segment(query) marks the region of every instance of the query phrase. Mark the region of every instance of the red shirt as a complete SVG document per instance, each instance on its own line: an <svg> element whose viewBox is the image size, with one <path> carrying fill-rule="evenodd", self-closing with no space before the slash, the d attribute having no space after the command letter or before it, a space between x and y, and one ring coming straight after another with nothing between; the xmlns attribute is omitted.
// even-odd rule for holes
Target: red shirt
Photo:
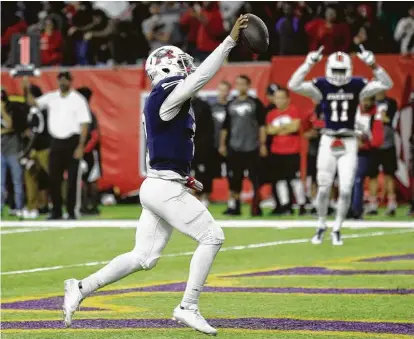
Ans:
<svg viewBox="0 0 414 339"><path fill-rule="evenodd" d="M323 54L328 55L335 52L339 51L343 51L348 52L351 41L351 36L349 26L345 23L335 23L329 28L325 20L321 19L314 19L305 25L305 30L308 35L309 39L309 46L310 50L317 50L320 46L324 46Z"/></svg>
<svg viewBox="0 0 414 339"><path fill-rule="evenodd" d="M384 128L381 116L377 111L377 107L375 106L369 111L363 112L361 107L359 107L359 113L363 118L364 116L367 118L367 122L371 131L371 137L363 141L359 148L360 151L365 151L369 150L373 148L380 148L384 141Z"/></svg>
<svg viewBox="0 0 414 339"><path fill-rule="evenodd" d="M62 37L59 31L55 30L51 35L46 34L48 33L43 32L40 39L41 61L42 65L55 65L60 63L62 59L62 53L61 49L62 45Z"/></svg>
<svg viewBox="0 0 414 339"><path fill-rule="evenodd" d="M298 131L288 135L277 135L273 136L271 146L271 153L276 154L300 154L300 135ZM269 112L266 118L266 124L269 125L279 126L285 124L291 123L292 120L301 119L301 116L297 108L293 105L289 105L287 109L283 111L278 110L280 109L275 109Z"/></svg>
<svg viewBox="0 0 414 339"><path fill-rule="evenodd" d="M180 24L184 32L187 32L187 41L194 44L196 43L198 32L200 25L200 23L197 18L195 18L192 14L193 9L190 8L182 15L180 20Z"/></svg>
<svg viewBox="0 0 414 339"><path fill-rule="evenodd" d="M224 33L224 29L222 16L217 3L214 3L212 8L209 10L203 10L202 15L207 21L206 25L201 24L198 30L197 41L197 49L204 52L212 52L222 41L222 34Z"/></svg>

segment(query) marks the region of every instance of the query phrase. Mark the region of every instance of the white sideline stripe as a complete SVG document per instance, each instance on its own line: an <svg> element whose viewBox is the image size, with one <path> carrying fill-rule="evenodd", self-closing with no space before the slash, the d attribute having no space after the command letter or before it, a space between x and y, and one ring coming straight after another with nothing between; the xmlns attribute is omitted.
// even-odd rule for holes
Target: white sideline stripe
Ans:
<svg viewBox="0 0 414 339"><path fill-rule="evenodd" d="M136 228L138 223L138 220L86 220L68 221L64 220L52 221L41 220L13 221L4 221L0 223L4 227L52 227L75 228ZM217 220L220 226L228 228L249 228L253 227L268 228L306 228L304 227L314 228L318 226L317 220ZM343 227L348 228L414 228L414 221L363 221L345 221ZM333 225L333 221L328 221L329 228Z"/></svg>
<svg viewBox="0 0 414 339"><path fill-rule="evenodd" d="M225 252L239 250L258 248L268 247L280 245L306 243L310 242L310 238L304 238L300 239L295 239L253 244L225 247L220 249L220 252ZM2 272L1 275L12 275L57 270L69 268L82 267L102 265L109 263L111 261L95 261L97 262L92 262L77 264L67 265L63 265L48 267L37 268L25 270ZM414 232L414 229L410 230L401 230L385 232L385 231L365 233L359 234L354 234L344 235L342 238L354 239L355 238L371 237L387 235L407 233ZM194 254L194 251L190 251L186 252L182 252L163 255L161 257L173 257L190 256Z"/></svg>
<svg viewBox="0 0 414 339"><path fill-rule="evenodd" d="M21 228L9 230L1 230L0 233L2 235L9 234L22 233L26 233L42 231L55 230L57 230L57 228L51 228L47 227L41 228L36 228L32 227L34 228Z"/></svg>

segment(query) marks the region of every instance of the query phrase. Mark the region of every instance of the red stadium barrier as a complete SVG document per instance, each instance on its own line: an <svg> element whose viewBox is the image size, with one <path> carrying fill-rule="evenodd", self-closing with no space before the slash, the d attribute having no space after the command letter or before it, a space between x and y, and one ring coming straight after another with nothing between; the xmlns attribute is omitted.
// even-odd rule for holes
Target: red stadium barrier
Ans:
<svg viewBox="0 0 414 339"><path fill-rule="evenodd" d="M141 93L149 89L149 84L141 67L121 67L114 69L107 69L75 68L71 70L74 78L74 87L89 86L94 93L91 102L92 109L98 117L102 138L102 158L104 175L100 182L101 188L107 188L113 186L118 187L122 194L138 189L143 179L139 173L140 150L139 146L141 102ZM214 91L219 81L226 80L232 83L239 74L245 74L252 79L252 86L257 92L259 98L265 101L265 89L270 81L285 85L293 72L305 58L302 57L275 57L271 63L252 63L228 65L224 66L205 89ZM384 66L394 80L394 87L389 93L401 104L405 80L408 73L414 74L414 62L397 56L386 55L377 57L378 63ZM39 86L44 93L57 88L56 79L57 70L44 70L39 78L31 78L31 82ZM10 95L20 95L22 92L19 79L11 78L7 72L1 71L1 78L2 86L6 88ZM214 182L213 200L226 200L228 192L225 179ZM293 94L291 100L305 112L312 108L312 103L306 98ZM355 59L354 74L360 74L371 78L372 74L368 68ZM312 72L311 76L324 75L324 63L320 62Z"/></svg>

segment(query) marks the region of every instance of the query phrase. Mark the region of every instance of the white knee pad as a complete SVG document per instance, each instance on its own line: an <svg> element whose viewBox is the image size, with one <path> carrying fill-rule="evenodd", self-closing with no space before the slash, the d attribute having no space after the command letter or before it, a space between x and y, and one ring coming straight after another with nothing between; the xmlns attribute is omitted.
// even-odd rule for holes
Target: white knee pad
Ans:
<svg viewBox="0 0 414 339"><path fill-rule="evenodd" d="M160 255L156 256L152 256L152 255L148 257L142 260L141 260L140 264L143 270L150 270L155 267L158 262Z"/></svg>
<svg viewBox="0 0 414 339"><path fill-rule="evenodd" d="M333 177L332 173L325 171L319 170L317 174L317 181L319 188L326 187L328 191L332 185L333 181Z"/></svg>
<svg viewBox="0 0 414 339"><path fill-rule="evenodd" d="M219 245L221 246L224 242L225 238L224 233L221 227L214 221L210 223L209 222L207 229L196 237L196 239L200 244L209 245Z"/></svg>

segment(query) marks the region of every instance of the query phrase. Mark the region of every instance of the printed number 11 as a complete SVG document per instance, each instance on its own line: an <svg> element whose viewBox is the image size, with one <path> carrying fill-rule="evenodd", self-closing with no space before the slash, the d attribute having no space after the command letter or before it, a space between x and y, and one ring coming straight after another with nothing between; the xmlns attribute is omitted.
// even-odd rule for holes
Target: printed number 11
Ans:
<svg viewBox="0 0 414 339"><path fill-rule="evenodd" d="M348 116L349 102L347 101L343 101L339 102L341 103L340 107L341 111L340 118L338 115L338 100L337 102L336 100L331 102L331 112L332 110L331 117L331 121L334 122L338 122L338 121L344 122L348 120Z"/></svg>

